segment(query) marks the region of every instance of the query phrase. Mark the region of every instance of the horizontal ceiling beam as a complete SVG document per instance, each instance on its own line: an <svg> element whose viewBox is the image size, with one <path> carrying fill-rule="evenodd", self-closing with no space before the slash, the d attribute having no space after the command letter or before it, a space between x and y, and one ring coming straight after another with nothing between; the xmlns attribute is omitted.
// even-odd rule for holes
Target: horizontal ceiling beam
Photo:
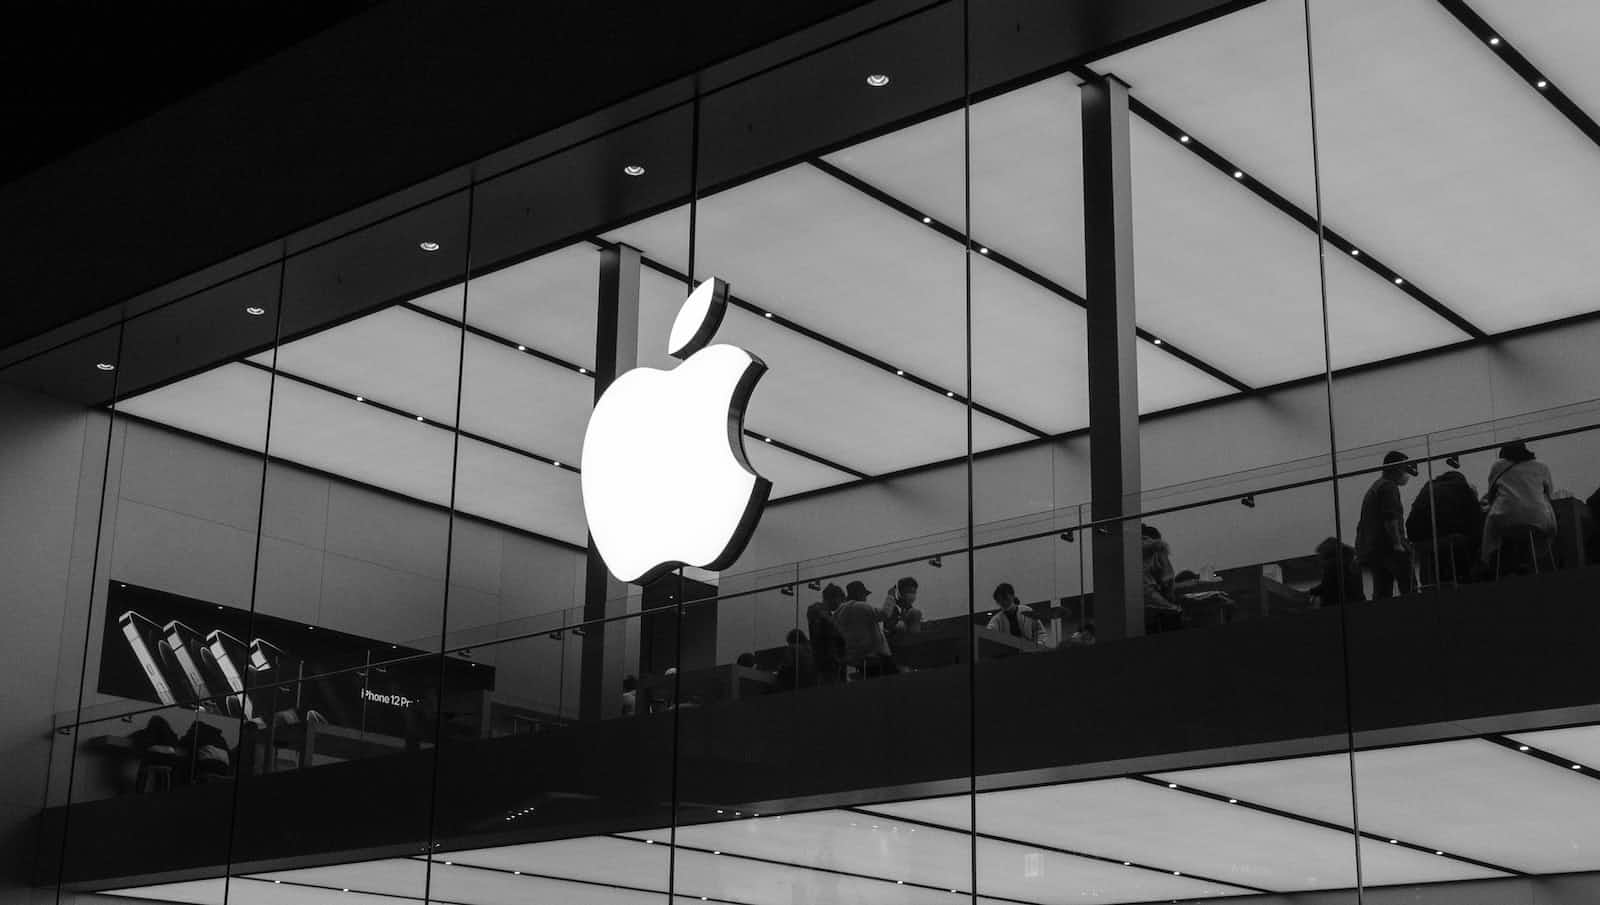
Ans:
<svg viewBox="0 0 1600 905"><path fill-rule="evenodd" d="M969 244L969 235L955 227L933 218L888 192L824 160L816 159L810 162L813 167L880 203L967 248ZM1087 310L1087 300L1081 295L1056 282L1001 251L995 246L970 238L970 247L977 249L979 254L1053 294L1083 309ZM1159 336L1143 328L1136 328L1138 338L1240 391L1252 389L1249 385Z"/></svg>

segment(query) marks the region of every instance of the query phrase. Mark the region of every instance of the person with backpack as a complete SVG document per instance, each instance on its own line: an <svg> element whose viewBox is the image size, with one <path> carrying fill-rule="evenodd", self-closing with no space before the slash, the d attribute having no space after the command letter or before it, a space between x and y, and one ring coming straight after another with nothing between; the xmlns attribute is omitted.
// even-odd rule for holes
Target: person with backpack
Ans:
<svg viewBox="0 0 1600 905"><path fill-rule="evenodd" d="M1530 562L1537 564L1541 546L1547 549L1556 532L1556 518L1552 501L1553 479L1550 471L1521 440L1501 446L1498 460L1491 466L1486 494L1482 552L1485 563L1499 573L1505 571L1520 571Z"/></svg>
<svg viewBox="0 0 1600 905"><path fill-rule="evenodd" d="M1451 469L1439 474L1423 486L1413 501L1405 524L1406 536L1419 554L1419 566L1425 581L1435 580L1457 583L1468 580L1479 555L1484 517L1477 491L1460 471Z"/></svg>

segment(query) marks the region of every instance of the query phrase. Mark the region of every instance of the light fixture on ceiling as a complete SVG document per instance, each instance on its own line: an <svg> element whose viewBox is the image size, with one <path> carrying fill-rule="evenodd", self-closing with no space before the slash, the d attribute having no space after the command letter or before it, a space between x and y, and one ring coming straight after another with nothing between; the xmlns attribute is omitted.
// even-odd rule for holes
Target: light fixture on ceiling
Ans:
<svg viewBox="0 0 1600 905"><path fill-rule="evenodd" d="M774 316L772 312L767 312L763 315L769 319L774 317L772 316Z"/></svg>
<svg viewBox="0 0 1600 905"><path fill-rule="evenodd" d="M1518 750L1522 752L1526 752L1530 750L1528 745L1520 745Z"/></svg>
<svg viewBox="0 0 1600 905"><path fill-rule="evenodd" d="M1174 870L1172 873L1175 876L1181 876L1181 871Z"/></svg>
<svg viewBox="0 0 1600 905"><path fill-rule="evenodd" d="M866 82L869 86L877 88L887 86L890 82L890 76L882 73L873 73L866 76Z"/></svg>
<svg viewBox="0 0 1600 905"><path fill-rule="evenodd" d="M265 314L265 310L263 307L255 306L250 306L245 309L246 313L251 316L261 316Z"/></svg>
<svg viewBox="0 0 1600 905"><path fill-rule="evenodd" d="M418 415L415 420L418 422L424 422L424 419L425 420L423 416Z"/></svg>
<svg viewBox="0 0 1600 905"><path fill-rule="evenodd" d="M1444 852L1441 850L1436 850L1434 853L1439 856L1443 856Z"/></svg>
<svg viewBox="0 0 1600 905"><path fill-rule="evenodd" d="M563 467L561 462L557 461L552 461L553 466L559 468Z"/></svg>
<svg viewBox="0 0 1600 905"><path fill-rule="evenodd" d="M1536 87L1542 90L1548 87L1548 81L1541 79L1536 83Z"/></svg>
<svg viewBox="0 0 1600 905"><path fill-rule="evenodd" d="M1179 139L1181 143L1189 143L1191 139L1188 135L1184 134L1185 135L1180 135Z"/></svg>
<svg viewBox="0 0 1600 905"><path fill-rule="evenodd" d="M1159 346L1163 344L1163 341L1159 338L1153 338L1153 344Z"/></svg>
<svg viewBox="0 0 1600 905"><path fill-rule="evenodd" d="M439 243L430 240L419 243L419 248L424 251L430 253L438 251L441 247Z"/></svg>
<svg viewBox="0 0 1600 905"><path fill-rule="evenodd" d="M517 347L517 351L522 352L526 352L527 350L526 346L519 344Z"/></svg>
<svg viewBox="0 0 1600 905"><path fill-rule="evenodd" d="M1350 254L1355 257L1359 257L1361 253L1359 249L1352 248Z"/></svg>
<svg viewBox="0 0 1600 905"><path fill-rule="evenodd" d="M1244 175L1242 171L1236 170L1232 174L1234 179L1242 179Z"/></svg>
<svg viewBox="0 0 1600 905"><path fill-rule="evenodd" d="M979 252L983 255L988 255L990 252L987 247L980 247Z"/></svg>
<svg viewBox="0 0 1600 905"><path fill-rule="evenodd" d="M1582 765L1578 764L1572 764L1570 769L1577 770L1583 770Z"/></svg>
<svg viewBox="0 0 1600 905"><path fill-rule="evenodd" d="M584 367L578 367L577 372L581 375L586 375L590 372Z"/></svg>
<svg viewBox="0 0 1600 905"><path fill-rule="evenodd" d="M1502 42L1498 36L1491 36L1488 40L1489 45L1493 46L1497 46Z"/></svg>
<svg viewBox="0 0 1600 905"><path fill-rule="evenodd" d="M925 224L932 224L932 219L928 216L923 216L921 221Z"/></svg>
<svg viewBox="0 0 1600 905"><path fill-rule="evenodd" d="M951 398L955 397L953 391L947 391L946 394L947 397Z"/></svg>
<svg viewBox="0 0 1600 905"><path fill-rule="evenodd" d="M1230 798L1229 800L1228 798L1228 803L1233 804L1237 804L1238 800L1234 798Z"/></svg>
<svg viewBox="0 0 1600 905"><path fill-rule="evenodd" d="M358 395L353 398L359 403L364 403L365 401L363 396Z"/></svg>
<svg viewBox="0 0 1600 905"><path fill-rule="evenodd" d="M771 444L773 441L771 437L763 437L765 443Z"/></svg>
<svg viewBox="0 0 1600 905"><path fill-rule="evenodd" d="M1123 861L1125 862L1122 862L1123 866L1131 866L1131 862L1127 861Z"/></svg>
<svg viewBox="0 0 1600 905"><path fill-rule="evenodd" d="M1398 844L1398 840L1394 839L1390 839L1389 841L1388 839L1389 844Z"/></svg>
<svg viewBox="0 0 1600 905"><path fill-rule="evenodd" d="M1394 280L1395 285L1403 285L1405 281L1401 277L1396 277Z"/></svg>
<svg viewBox="0 0 1600 905"><path fill-rule="evenodd" d="M902 378L905 374L906 373L902 370L898 369L895 372L897 376L902 376Z"/></svg>
<svg viewBox="0 0 1600 905"><path fill-rule="evenodd" d="M642 176L645 172L645 168L637 164L629 164L624 166L623 171L626 175L633 177Z"/></svg>
<svg viewBox="0 0 1600 905"><path fill-rule="evenodd" d="M108 362L100 362L96 364L96 368L101 371L106 372L115 371L115 365Z"/></svg>
<svg viewBox="0 0 1600 905"><path fill-rule="evenodd" d="M1170 783L1166 786L1170 789L1177 789L1178 785L1174 783Z"/></svg>

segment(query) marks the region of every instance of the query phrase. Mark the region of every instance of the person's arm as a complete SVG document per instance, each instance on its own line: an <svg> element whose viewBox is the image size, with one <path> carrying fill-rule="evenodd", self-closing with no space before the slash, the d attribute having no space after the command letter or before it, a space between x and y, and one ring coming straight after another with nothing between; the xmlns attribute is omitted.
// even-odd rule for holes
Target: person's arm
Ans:
<svg viewBox="0 0 1600 905"><path fill-rule="evenodd" d="M1404 551L1409 549L1404 535L1403 522L1404 508L1401 499L1398 486L1391 485L1386 494L1385 507L1385 529L1392 550Z"/></svg>

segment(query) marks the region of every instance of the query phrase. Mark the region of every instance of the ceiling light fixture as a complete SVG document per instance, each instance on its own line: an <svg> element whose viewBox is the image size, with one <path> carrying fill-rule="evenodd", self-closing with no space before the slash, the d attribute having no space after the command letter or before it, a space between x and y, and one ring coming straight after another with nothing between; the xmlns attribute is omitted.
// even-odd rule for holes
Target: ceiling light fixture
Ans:
<svg viewBox="0 0 1600 905"><path fill-rule="evenodd" d="M519 344L516 349L520 352L526 352L527 350L526 346Z"/></svg>
<svg viewBox="0 0 1600 905"><path fill-rule="evenodd" d="M430 253L438 251L441 247L438 242L430 241L424 241L419 244L419 248L424 251Z"/></svg>
<svg viewBox="0 0 1600 905"><path fill-rule="evenodd" d="M1518 750L1522 752L1526 752L1530 750L1528 745L1520 745Z"/></svg>
<svg viewBox="0 0 1600 905"><path fill-rule="evenodd" d="M1235 170L1232 175L1236 179L1242 179L1244 175L1241 170Z"/></svg>
<svg viewBox="0 0 1600 905"><path fill-rule="evenodd" d="M359 403L364 403L365 401L363 396L358 395L353 398Z"/></svg>
<svg viewBox="0 0 1600 905"><path fill-rule="evenodd" d="M1492 36L1488 39L1488 43L1492 46L1498 46L1500 43L1500 38L1496 36Z"/></svg>
<svg viewBox="0 0 1600 905"><path fill-rule="evenodd" d="M424 422L424 417L419 415L414 419L418 422Z"/></svg>
<svg viewBox="0 0 1600 905"><path fill-rule="evenodd" d="M947 391L946 394L947 397L951 398L955 397L953 391Z"/></svg>
<svg viewBox="0 0 1600 905"><path fill-rule="evenodd" d="M896 373L897 376L904 376L905 372L903 370L897 369L895 373Z"/></svg>
<svg viewBox="0 0 1600 905"><path fill-rule="evenodd" d="M245 309L245 311L248 315L255 316L261 316L265 314L265 310L263 307L255 306L250 306Z"/></svg>
<svg viewBox="0 0 1600 905"><path fill-rule="evenodd" d="M1390 839L1389 841L1388 839L1389 844L1398 844L1398 840L1394 839Z"/></svg>
<svg viewBox="0 0 1600 905"><path fill-rule="evenodd" d="M1540 79L1536 84L1536 87L1540 89L1544 89L1548 87L1548 81Z"/></svg>
<svg viewBox="0 0 1600 905"><path fill-rule="evenodd" d="M1159 338L1155 338L1153 341L1154 345L1160 346L1164 342Z"/></svg>
<svg viewBox="0 0 1600 905"><path fill-rule="evenodd" d="M623 168L623 172L630 177L636 177L645 174L645 168L637 164L628 164Z"/></svg>
<svg viewBox="0 0 1600 905"><path fill-rule="evenodd" d="M581 375L586 375L589 373L587 369L583 367L578 367L577 372Z"/></svg>
<svg viewBox="0 0 1600 905"><path fill-rule="evenodd" d="M552 463L555 467L559 468L563 467L561 462L557 461L552 461Z"/></svg>
<svg viewBox="0 0 1600 905"><path fill-rule="evenodd" d="M989 249L986 247L979 247L980 254L987 255L989 254Z"/></svg>
<svg viewBox="0 0 1600 905"><path fill-rule="evenodd" d="M1404 283L1403 278L1397 277L1393 280L1396 285L1403 285Z"/></svg>
<svg viewBox="0 0 1600 905"><path fill-rule="evenodd" d="M763 437L764 441L769 444L773 442L772 438L770 437Z"/></svg>
<svg viewBox="0 0 1600 905"><path fill-rule="evenodd" d="M1350 252L1352 256L1359 257L1361 253L1358 249L1352 248Z"/></svg>
<svg viewBox="0 0 1600 905"><path fill-rule="evenodd" d="M866 76L866 83L872 87L886 87L890 82L890 76L882 73L873 73Z"/></svg>
<svg viewBox="0 0 1600 905"><path fill-rule="evenodd" d="M1570 769L1577 770L1582 770L1582 766L1579 764L1572 764Z"/></svg>
<svg viewBox="0 0 1600 905"><path fill-rule="evenodd" d="M1179 139L1181 143L1189 143L1191 139L1188 135L1180 135Z"/></svg>
<svg viewBox="0 0 1600 905"><path fill-rule="evenodd" d="M931 224L932 222L931 217L926 216L922 217L922 222L925 224Z"/></svg>
<svg viewBox="0 0 1600 905"><path fill-rule="evenodd" d="M100 362L96 364L96 368L101 371L108 372L115 370L115 365L108 362Z"/></svg>
<svg viewBox="0 0 1600 905"><path fill-rule="evenodd" d="M772 312L766 312L764 316L769 319L774 317L772 316L774 316Z"/></svg>
<svg viewBox="0 0 1600 905"><path fill-rule="evenodd" d="M1434 853L1439 856L1443 856L1444 852L1441 850L1436 850Z"/></svg>
<svg viewBox="0 0 1600 905"><path fill-rule="evenodd" d="M1169 783L1167 787L1170 789L1177 789L1178 785L1174 783Z"/></svg>
<svg viewBox="0 0 1600 905"><path fill-rule="evenodd" d="M1237 804L1238 800L1234 798L1230 798L1229 800L1228 798L1228 803L1233 804Z"/></svg>

